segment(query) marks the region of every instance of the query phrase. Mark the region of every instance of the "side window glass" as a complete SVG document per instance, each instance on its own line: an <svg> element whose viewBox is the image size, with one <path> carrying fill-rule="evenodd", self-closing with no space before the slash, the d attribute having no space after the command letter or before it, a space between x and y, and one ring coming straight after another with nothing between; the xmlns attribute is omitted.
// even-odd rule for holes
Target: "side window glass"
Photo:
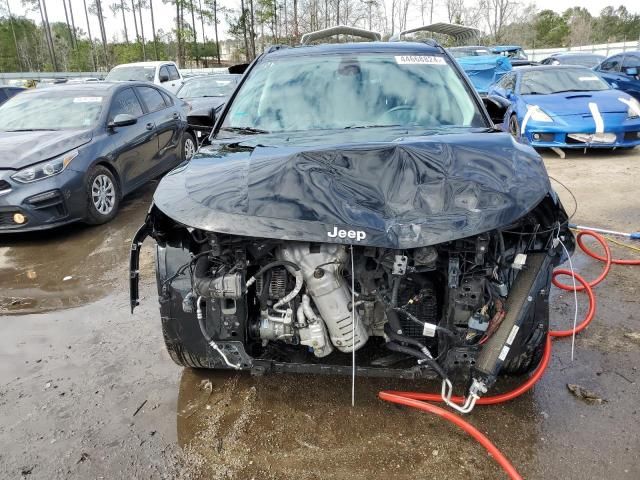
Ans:
<svg viewBox="0 0 640 480"><path fill-rule="evenodd" d="M606 60L601 64L600 69L602 71L618 71L620 70L621 58L620 56L614 56L607 60Z"/></svg>
<svg viewBox="0 0 640 480"><path fill-rule="evenodd" d="M4 89L0 89L0 102L1 102L7 99L7 96Z"/></svg>
<svg viewBox="0 0 640 480"><path fill-rule="evenodd" d="M170 76L169 71L166 66L163 66L160 68L159 75L161 78L163 75L170 79Z"/></svg>
<svg viewBox="0 0 640 480"><path fill-rule="evenodd" d="M515 75L510 74L509 76L508 74L506 89L509 90L514 91L515 89Z"/></svg>
<svg viewBox="0 0 640 480"><path fill-rule="evenodd" d="M624 58L622 65L623 68L640 68L640 57L633 55L626 55Z"/></svg>
<svg viewBox="0 0 640 480"><path fill-rule="evenodd" d="M155 112L166 108L165 102L163 97L159 91L154 88L150 87L136 87L141 96L143 101L146 106L149 113Z"/></svg>
<svg viewBox="0 0 640 480"><path fill-rule="evenodd" d="M139 101L132 88L127 88L119 92L113 97L108 120L111 121L119 114L128 114L137 118L143 115L143 111Z"/></svg>
<svg viewBox="0 0 640 480"><path fill-rule="evenodd" d="M178 72L175 66L171 65L167 65L167 68L169 72L169 76L170 80L179 80L180 77Z"/></svg>
<svg viewBox="0 0 640 480"><path fill-rule="evenodd" d="M173 101L169 95L164 92L160 92L163 97L164 100L166 105L168 107L173 105Z"/></svg>

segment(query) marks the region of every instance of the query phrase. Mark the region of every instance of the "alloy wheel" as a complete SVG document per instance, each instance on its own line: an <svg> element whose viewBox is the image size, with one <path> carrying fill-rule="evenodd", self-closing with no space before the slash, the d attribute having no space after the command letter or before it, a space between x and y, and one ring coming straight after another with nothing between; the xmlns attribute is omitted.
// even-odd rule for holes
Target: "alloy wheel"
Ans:
<svg viewBox="0 0 640 480"><path fill-rule="evenodd" d="M91 187L91 195L94 206L99 213L103 215L108 215L114 209L116 194L115 187L111 179L107 175L101 174L96 176Z"/></svg>

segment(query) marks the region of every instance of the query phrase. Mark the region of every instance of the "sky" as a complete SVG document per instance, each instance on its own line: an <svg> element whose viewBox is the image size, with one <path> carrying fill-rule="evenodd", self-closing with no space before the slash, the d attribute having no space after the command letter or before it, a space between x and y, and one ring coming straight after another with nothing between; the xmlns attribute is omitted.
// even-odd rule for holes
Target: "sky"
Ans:
<svg viewBox="0 0 640 480"><path fill-rule="evenodd" d="M588 9L593 15L597 15L604 6L611 5L615 6L624 5L631 13L640 13L640 0L552 0L522 0L522 4L534 3L538 10L549 9L561 12L573 6L579 5ZM172 6L164 3L160 0L154 0L154 8L156 28L168 31L173 27L175 12ZM103 0L103 12L106 17L105 24L109 41L116 33L121 41L124 37L121 14L115 18L108 5L120 0ZM62 0L46 0L47 8L50 22L66 20ZM76 26L87 32L82 0L71 0ZM445 0L435 0L434 15L434 23L440 21L447 21ZM12 13L18 15L25 15L25 10L20 0L8 0ZM413 15L409 14L407 28L419 27L421 22L416 10ZM143 16L145 35L151 31L150 13L147 9ZM240 0L220 0L221 5L236 9L239 5ZM93 37L97 37L99 32L97 19L89 17ZM134 33L133 17L129 14L127 18L129 37L133 39ZM228 37L227 31L227 25L223 23L219 31L221 39ZM26 15L39 23L39 12L31 12ZM213 38L213 26L205 26L207 37ZM198 35L201 35L198 18L196 19ZM7 0L0 0L4 4ZM124 1L130 4L131 0ZM197 6L197 0L193 3Z"/></svg>

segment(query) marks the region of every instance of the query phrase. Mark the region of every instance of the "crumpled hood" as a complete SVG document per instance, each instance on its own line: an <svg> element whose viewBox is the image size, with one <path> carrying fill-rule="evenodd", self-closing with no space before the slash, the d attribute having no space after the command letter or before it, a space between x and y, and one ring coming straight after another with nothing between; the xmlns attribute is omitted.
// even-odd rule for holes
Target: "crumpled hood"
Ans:
<svg viewBox="0 0 640 480"><path fill-rule="evenodd" d="M626 100L631 99L629 95L617 90L601 90L603 91L579 92L569 92L546 95L524 95L523 100L530 105L536 105L543 109L546 113L552 116L585 115L591 116L590 103L595 103L601 113L618 113L627 112L629 106L620 100L621 97Z"/></svg>
<svg viewBox="0 0 640 480"><path fill-rule="evenodd" d="M92 130L61 130L56 131L12 132L0 132L0 169L19 169L55 157L87 143L92 140Z"/></svg>
<svg viewBox="0 0 640 480"><path fill-rule="evenodd" d="M338 145L331 147L261 147L231 150L223 147L202 152L185 165L174 170L161 181L154 195L154 203L164 213L179 223L206 230L237 235L293 240L368 245L392 248L411 248L439 243L480 233L509 225L536 206L551 189L543 162L533 149L515 142L508 133L475 133L399 139L392 142Z"/></svg>

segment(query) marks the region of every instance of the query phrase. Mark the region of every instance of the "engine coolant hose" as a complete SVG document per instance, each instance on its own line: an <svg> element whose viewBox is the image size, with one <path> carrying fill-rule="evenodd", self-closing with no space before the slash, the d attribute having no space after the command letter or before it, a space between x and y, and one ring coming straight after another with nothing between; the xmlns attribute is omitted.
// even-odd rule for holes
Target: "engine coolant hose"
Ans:
<svg viewBox="0 0 640 480"><path fill-rule="evenodd" d="M560 282L557 277L564 276L573 277L577 283L575 290L586 293L589 303L588 310L583 320L573 329L549 331L540 362L532 374L523 384L512 390L501 394L478 398L476 405L492 405L506 402L518 397L532 388L543 375L550 361L553 337L561 338L574 335L585 329L593 320L596 310L596 299L592 288L602 282L608 274L612 264L621 265L640 265L640 260L624 260L612 258L610 249L605 238L599 234L591 231L586 230L578 232L577 243L586 255L605 263L602 273L590 283L579 274L566 269L557 269L553 271L552 281L555 286L565 291L574 291L574 286ZM401 391L380 391L379 398L388 402L412 407L427 412L435 414L453 423L470 435L487 450L510 478L521 480L521 476L509 461L488 438L460 416L442 408L427 402L442 402L442 394ZM583 239L586 235L593 238L603 247L604 256L596 253L586 246ZM459 404L464 403L464 397L452 396L451 400Z"/></svg>

